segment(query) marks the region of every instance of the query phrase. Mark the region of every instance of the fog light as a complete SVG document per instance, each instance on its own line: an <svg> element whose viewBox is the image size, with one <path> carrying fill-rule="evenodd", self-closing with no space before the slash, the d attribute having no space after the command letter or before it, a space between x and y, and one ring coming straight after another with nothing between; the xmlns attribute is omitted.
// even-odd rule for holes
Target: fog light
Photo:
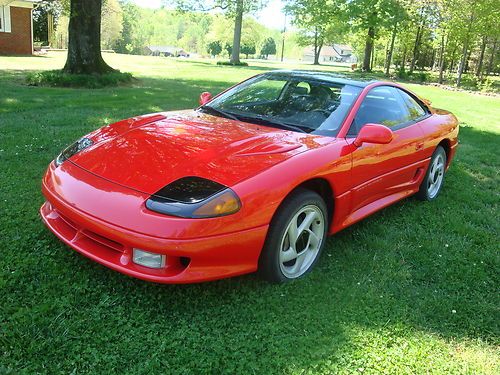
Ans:
<svg viewBox="0 0 500 375"><path fill-rule="evenodd" d="M133 248L133 262L140 265L147 267L156 269L164 267L166 262L166 255L159 254L153 253L138 249Z"/></svg>

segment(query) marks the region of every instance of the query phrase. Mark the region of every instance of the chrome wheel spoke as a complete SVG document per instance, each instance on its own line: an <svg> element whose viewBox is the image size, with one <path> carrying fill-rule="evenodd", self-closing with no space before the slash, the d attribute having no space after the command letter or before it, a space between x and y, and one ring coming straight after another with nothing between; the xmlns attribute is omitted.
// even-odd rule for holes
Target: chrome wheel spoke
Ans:
<svg viewBox="0 0 500 375"><path fill-rule="evenodd" d="M428 194L430 198L435 197L438 193L441 187L444 176L445 162L442 155L438 155L433 161L429 173L427 187Z"/></svg>
<svg viewBox="0 0 500 375"><path fill-rule="evenodd" d="M305 251L298 255L298 256L296 259L295 263L292 268L292 272L295 273L299 273L307 257L307 251Z"/></svg>
<svg viewBox="0 0 500 375"><path fill-rule="evenodd" d="M309 230L309 247L316 247L319 245L320 241L320 240L316 234L312 231Z"/></svg>
<svg viewBox="0 0 500 375"><path fill-rule="evenodd" d="M288 262L297 258L297 256L298 256L296 251L294 248L290 247L288 250L282 251L280 255L281 259L281 262Z"/></svg>
<svg viewBox="0 0 500 375"><path fill-rule="evenodd" d="M304 207L295 214L290 221L286 230L282 238L279 256L279 265L282 272L287 278L297 278L306 272L314 262L317 257L323 241L325 220L322 212L316 205L310 205Z"/></svg>
<svg viewBox="0 0 500 375"><path fill-rule="evenodd" d="M313 211L307 213L306 216L298 229L298 233L299 235L304 231L308 229L312 224L316 218L317 214L317 213Z"/></svg>
<svg viewBox="0 0 500 375"><path fill-rule="evenodd" d="M295 248L295 244L300 233L298 228L297 225L298 215L299 214L295 215L291 222L287 231L289 240L291 245Z"/></svg>

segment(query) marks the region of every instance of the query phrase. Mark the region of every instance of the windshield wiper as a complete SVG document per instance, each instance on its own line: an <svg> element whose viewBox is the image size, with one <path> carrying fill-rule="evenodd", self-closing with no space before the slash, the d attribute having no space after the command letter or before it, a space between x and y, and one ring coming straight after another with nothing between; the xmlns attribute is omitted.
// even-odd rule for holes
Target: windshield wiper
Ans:
<svg viewBox="0 0 500 375"><path fill-rule="evenodd" d="M238 121L240 121L240 119L231 113L215 108L211 106L205 105L204 105L199 108L209 113L213 114L227 118Z"/></svg>
<svg viewBox="0 0 500 375"><path fill-rule="evenodd" d="M292 130L303 133L308 133L315 129L307 127L303 127L283 122L274 118L272 119L260 116L254 116L240 115L240 119L250 120L251 121L255 121L273 126L279 127L288 130Z"/></svg>

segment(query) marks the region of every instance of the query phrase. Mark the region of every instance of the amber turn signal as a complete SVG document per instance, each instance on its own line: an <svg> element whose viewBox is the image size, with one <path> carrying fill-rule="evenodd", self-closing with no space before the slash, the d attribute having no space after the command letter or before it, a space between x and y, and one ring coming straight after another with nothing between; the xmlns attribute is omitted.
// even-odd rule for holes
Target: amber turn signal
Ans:
<svg viewBox="0 0 500 375"><path fill-rule="evenodd" d="M199 207L192 213L192 217L197 218L202 218L222 216L232 214L238 211L241 207L240 200L232 190L227 189L222 192L216 195L212 198Z"/></svg>

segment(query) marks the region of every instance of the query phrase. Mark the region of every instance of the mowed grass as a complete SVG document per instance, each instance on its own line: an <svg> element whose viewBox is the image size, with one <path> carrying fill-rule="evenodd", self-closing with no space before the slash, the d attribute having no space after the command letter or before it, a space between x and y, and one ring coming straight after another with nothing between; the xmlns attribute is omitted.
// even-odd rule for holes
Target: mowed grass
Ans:
<svg viewBox="0 0 500 375"><path fill-rule="evenodd" d="M42 57L18 58L0 57L0 373L185 374L389 374L499 373L499 195L500 99L444 90L429 86L409 85L412 90L432 100L435 106L451 110L461 119L461 146L447 177L442 195L434 203L422 203L411 197L330 238L322 258L314 272L302 280L284 285L270 285L251 275L203 284L177 286L152 284L132 279L90 261L61 244L41 223L37 211L43 201L39 183L47 165L65 145L97 127L129 116L157 111L196 107L199 93L206 90L215 93L247 77L282 65L264 62L247 68L220 67L209 61L187 61L137 56L105 55L111 65L138 77L131 86L95 90L30 87L23 84L27 71L61 68L65 58L61 53ZM344 67L321 67L328 70L345 71Z"/></svg>

